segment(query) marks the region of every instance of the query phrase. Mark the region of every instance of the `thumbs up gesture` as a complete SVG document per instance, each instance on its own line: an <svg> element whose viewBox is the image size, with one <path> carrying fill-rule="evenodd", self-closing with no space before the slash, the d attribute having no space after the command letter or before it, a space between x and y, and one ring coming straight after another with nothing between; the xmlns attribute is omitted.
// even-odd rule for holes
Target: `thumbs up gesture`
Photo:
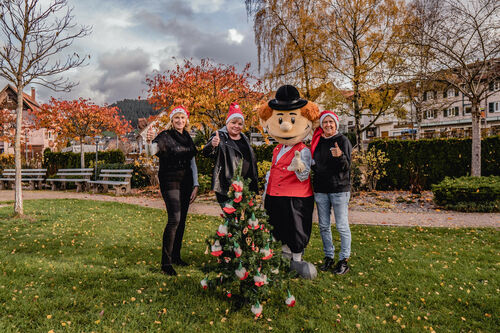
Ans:
<svg viewBox="0 0 500 333"><path fill-rule="evenodd" d="M305 164L304 163L301 158L300 153L299 151L295 151L294 156L290 164L287 168L288 171L292 171L303 172L306 168Z"/></svg>
<svg viewBox="0 0 500 333"><path fill-rule="evenodd" d="M335 142L334 147L330 148L331 153L333 157L339 157L343 154L342 150L339 147L337 143L338 142Z"/></svg>
<svg viewBox="0 0 500 333"><path fill-rule="evenodd" d="M217 131L216 130L215 135L212 139L211 143L213 147L217 147L219 145L220 141L219 132Z"/></svg>

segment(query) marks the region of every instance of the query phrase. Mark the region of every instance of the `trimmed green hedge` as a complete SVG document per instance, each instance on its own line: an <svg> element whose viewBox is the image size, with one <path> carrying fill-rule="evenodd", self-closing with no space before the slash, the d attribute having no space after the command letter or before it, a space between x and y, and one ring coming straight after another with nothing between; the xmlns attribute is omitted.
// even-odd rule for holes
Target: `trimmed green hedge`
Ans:
<svg viewBox="0 0 500 333"><path fill-rule="evenodd" d="M208 175L212 175L212 172L214 164L213 159L204 157L201 152L202 148L198 146L198 153L196 157L196 161L199 174ZM271 162L272 158L273 150L276 146L276 144L271 145L259 145L261 146L251 145L254 151L256 156L257 162L267 161Z"/></svg>
<svg viewBox="0 0 500 333"><path fill-rule="evenodd" d="M447 209L470 212L474 211L479 212L496 212L500 211L500 176L492 176L488 177L463 177L452 179L447 177L440 183L431 187L434 194L434 200L436 204Z"/></svg>
<svg viewBox="0 0 500 333"><path fill-rule="evenodd" d="M447 177L457 178L470 174L471 156L471 139L456 139L451 139L392 140L373 140L369 145L386 152L389 161L386 165L387 175L379 180L377 188L382 190L395 189L410 189L413 185L425 189L430 189L432 184L437 184ZM500 175L500 136L483 138L481 151L482 163L482 176Z"/></svg>
<svg viewBox="0 0 500 333"><path fill-rule="evenodd" d="M52 152L49 150L44 150L43 163L42 162L43 167L48 169L47 174L50 176L56 174L58 169L75 168L80 168L80 153L76 153L68 152L64 153L60 152ZM110 150L112 151L98 152L98 158L99 162L104 164L125 163L125 156L123 152L119 150ZM95 153L85 153L85 166L86 168L90 167L90 164L94 165L95 159Z"/></svg>

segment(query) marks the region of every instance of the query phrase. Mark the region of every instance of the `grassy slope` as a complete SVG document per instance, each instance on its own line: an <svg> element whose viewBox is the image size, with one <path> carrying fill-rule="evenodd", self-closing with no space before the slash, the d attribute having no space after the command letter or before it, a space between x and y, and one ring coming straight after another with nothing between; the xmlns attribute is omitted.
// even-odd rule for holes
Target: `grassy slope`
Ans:
<svg viewBox="0 0 500 333"><path fill-rule="evenodd" d="M209 258L204 255L206 235L215 231L219 221L215 218L189 215L182 257L192 266L179 269L179 277L166 277L158 273L159 269L161 238L166 218L164 211L122 204L72 200L26 201L25 208L31 219L19 220L9 218L11 207L0 207L0 331L74 332L157 331L178 332L237 331L276 331L281 332L310 331L368 331L373 332L404 331L495 331L500 325L498 310L500 306L498 269L500 260L499 231L490 229L438 229L353 226L351 273L341 277L322 272L315 281L293 280L290 288L297 299L296 308L288 309L283 303L284 295L277 293L264 307L263 319L254 321L247 305L239 311L221 293L201 290L199 282L204 276L199 269ZM315 261L322 259L321 242L316 224L306 255L306 260ZM334 243L339 245L338 234L334 231Z"/></svg>

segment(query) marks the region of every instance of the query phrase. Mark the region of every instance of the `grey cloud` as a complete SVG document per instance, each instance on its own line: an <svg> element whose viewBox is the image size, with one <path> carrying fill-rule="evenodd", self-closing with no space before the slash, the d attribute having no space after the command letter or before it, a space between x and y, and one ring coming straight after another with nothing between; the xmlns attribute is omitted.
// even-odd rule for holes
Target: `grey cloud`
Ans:
<svg viewBox="0 0 500 333"><path fill-rule="evenodd" d="M174 14L172 15L179 16L192 17L194 13L192 9L186 2L178 0L174 0L176 1L169 1L166 6L166 10L167 10L169 14Z"/></svg>
<svg viewBox="0 0 500 333"><path fill-rule="evenodd" d="M176 40L179 50L178 56L182 58L196 58L194 59L209 58L217 62L231 64L237 63L242 65L250 62L255 65L257 61L256 49L253 40L253 34L247 31L245 38L241 44L230 43L227 39L227 32L221 33L212 33L206 32L210 29L203 30L203 26L198 27L191 23L186 21L180 21L176 19L164 19L158 15L146 11L142 11L135 16L137 20L163 34ZM164 66L168 61L162 63Z"/></svg>
<svg viewBox="0 0 500 333"><path fill-rule="evenodd" d="M140 49L132 50L121 50L102 54L99 58L98 67L103 73L96 83L91 86L91 89L96 91L106 96L106 101L111 102L125 98L136 98L145 91L146 87L144 83L145 75L151 71L151 66L150 55Z"/></svg>

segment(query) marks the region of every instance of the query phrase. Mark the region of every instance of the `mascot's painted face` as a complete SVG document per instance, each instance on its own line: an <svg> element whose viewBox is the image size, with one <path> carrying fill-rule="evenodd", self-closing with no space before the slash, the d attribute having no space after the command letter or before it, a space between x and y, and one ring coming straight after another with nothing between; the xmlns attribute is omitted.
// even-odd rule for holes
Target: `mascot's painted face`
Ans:
<svg viewBox="0 0 500 333"><path fill-rule="evenodd" d="M267 120L261 119L261 123L263 127L268 133L272 137L281 144L290 145L294 145L304 140L313 130L313 122L304 116L302 114L300 109L295 110L286 111L276 110L272 110L272 115Z"/></svg>

